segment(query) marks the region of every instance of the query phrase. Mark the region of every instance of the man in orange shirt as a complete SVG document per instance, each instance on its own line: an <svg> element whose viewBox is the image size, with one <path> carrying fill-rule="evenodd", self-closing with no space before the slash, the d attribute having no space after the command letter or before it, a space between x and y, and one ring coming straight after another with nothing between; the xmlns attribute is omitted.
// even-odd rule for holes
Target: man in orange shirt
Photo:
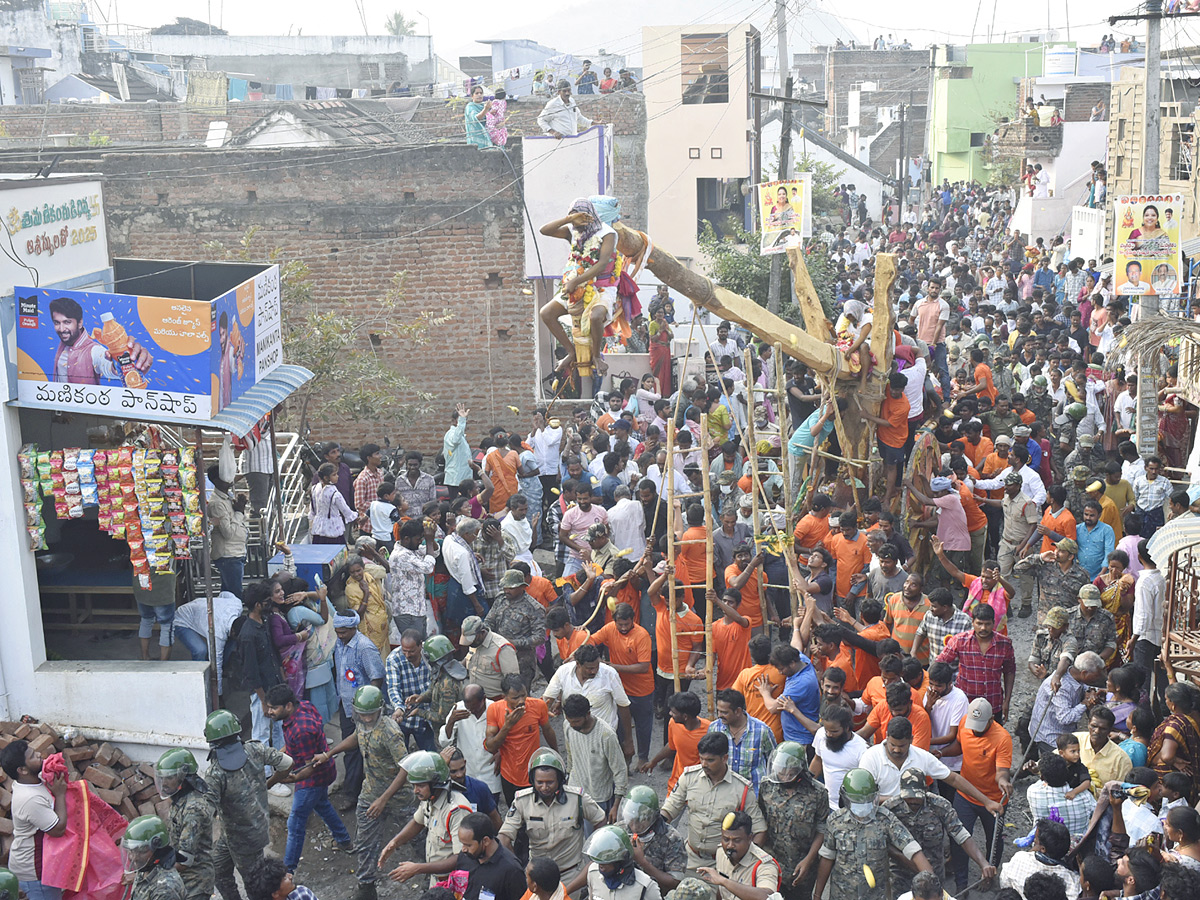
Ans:
<svg viewBox="0 0 1200 900"><path fill-rule="evenodd" d="M963 440L964 454L974 468L979 470L986 459L993 449L992 439L982 436L983 425L979 420L971 420L964 425L965 436Z"/></svg>
<svg viewBox="0 0 1200 900"><path fill-rule="evenodd" d="M652 760L639 766L638 772L649 773L660 763L673 760L671 772L668 783L668 793L673 790L681 774L686 767L699 764L698 742L707 734L711 721L700 717L701 702L699 696L689 691L682 691L672 695L668 702L669 710L667 742Z"/></svg>
<svg viewBox="0 0 1200 900"><path fill-rule="evenodd" d="M860 617L858 621L847 611L838 607L834 612L839 620L855 629L861 638L878 642L891 638L891 631L884 619L884 608L880 601L870 598L863 601L860 611ZM864 689L867 684L880 675L879 658L870 652L856 648L854 652L855 679L860 689Z"/></svg>
<svg viewBox="0 0 1200 900"><path fill-rule="evenodd" d="M973 386L962 391L962 395L980 394L988 397L994 405L998 392L993 381L991 369L984 361L985 357L983 350L979 347L975 347L970 352L971 361L974 366L973 378L975 382Z"/></svg>
<svg viewBox="0 0 1200 900"><path fill-rule="evenodd" d="M799 520L794 531L794 546L797 556L806 556L819 543L825 540L830 533L829 519L834 504L828 495L819 493L813 498L811 511Z"/></svg>
<svg viewBox="0 0 1200 900"><path fill-rule="evenodd" d="M1048 504L1043 514L1042 520L1031 536L1029 544L1032 545L1039 537L1042 543L1039 552L1044 553L1054 549L1058 541L1066 537L1072 537L1076 534L1077 524L1075 517L1065 504L1066 496L1066 489L1064 485L1054 484L1047 489Z"/></svg>
<svg viewBox="0 0 1200 900"><path fill-rule="evenodd" d="M651 668L651 639L648 631L635 622L634 611L630 604L622 602L613 611L613 620L587 639L591 643L607 650L609 663L617 672L630 702L630 713L637 739L638 760L641 764L648 761L654 714L654 674ZM623 727L618 728L618 739L624 743Z"/></svg>
<svg viewBox="0 0 1200 900"><path fill-rule="evenodd" d="M870 742L874 735L886 736L888 724L893 717L903 717L908 719L912 726L913 736L913 745L928 751L932 740L932 727L930 718L918 698L919 692L902 679L889 685L886 690L886 702L873 706L865 724L856 734Z"/></svg>
<svg viewBox="0 0 1200 900"><path fill-rule="evenodd" d="M866 573L872 558L865 535L859 532L855 512L851 510L841 513L837 521L837 533L831 534L826 543L826 547L834 556L837 562L837 573L835 591L837 598L844 603L851 591L851 577L856 574Z"/></svg>
<svg viewBox="0 0 1200 900"><path fill-rule="evenodd" d="M1018 392L1013 394L1011 402L1013 413L1017 414L1024 425L1029 426L1036 420L1036 414L1026 406L1026 399L1023 393Z"/></svg>
<svg viewBox="0 0 1200 900"><path fill-rule="evenodd" d="M994 720L992 705L985 698L976 698L971 703L958 729L958 740L962 753L961 777L990 800L1006 805L1012 793L1011 768L1013 759L1012 736ZM988 846L992 846L997 818L964 794L960 789L953 799L953 805L964 827L973 833L976 819L982 819ZM967 856L952 842L951 859L958 885L964 888L967 882Z"/></svg>
<svg viewBox="0 0 1200 900"><path fill-rule="evenodd" d="M782 741L783 737L780 713L768 710L757 685L764 681L770 684L772 697L777 698L782 691L785 679L778 669L768 663L773 643L769 636L761 634L750 639L748 643L751 665L740 672L733 683L733 689L740 691L746 697L747 713L765 723L773 732L777 741Z"/></svg>
<svg viewBox="0 0 1200 900"><path fill-rule="evenodd" d="M911 405L903 393L908 380L897 371L889 375L886 395L881 405L879 417L860 409L862 417L876 424L879 448L885 471L887 487L883 503L889 507L897 492L900 474L905 462L904 446L908 436L908 416Z"/></svg>
<svg viewBox="0 0 1200 900"><path fill-rule="evenodd" d="M954 485L960 497L967 522L967 528L971 541L971 547L969 553L969 569L973 572L980 571L984 559L987 536L988 518L971 489L967 487L968 467L964 456L950 462L950 468L954 476Z"/></svg>
<svg viewBox="0 0 1200 900"><path fill-rule="evenodd" d="M528 765L530 758L540 745L540 735L551 749L557 750L557 739L550 718L547 704L541 699L528 697L524 682L518 673L509 673L502 678L501 685L504 700L492 703L488 708L486 716L487 727L484 742L485 749L499 757L502 789L506 802L511 806L517 791L529 786Z"/></svg>
<svg viewBox="0 0 1200 900"><path fill-rule="evenodd" d="M740 592L739 612L749 621L752 634L762 633L763 627L762 601L760 600L759 587L762 577L759 571L767 558L761 553L753 556L753 539L745 539L735 547L733 563L727 567L724 574L727 592ZM777 614L768 606L768 615L777 623Z"/></svg>
<svg viewBox="0 0 1200 900"><path fill-rule="evenodd" d="M885 704L887 686L902 681L903 663L899 651L883 655L879 660L880 674L870 679L863 689L861 696L863 703L872 708Z"/></svg>
<svg viewBox="0 0 1200 900"><path fill-rule="evenodd" d="M526 592L548 610L550 606L558 598L558 594L550 580L542 576L533 576L528 563L516 560L509 566L520 571L525 575L527 585Z"/></svg>
<svg viewBox="0 0 1200 900"><path fill-rule="evenodd" d="M614 390L609 393L607 398L608 410L598 418L595 424L597 429L607 435L611 435L611 427L616 420L620 418L623 405L623 397L619 391Z"/></svg>
<svg viewBox="0 0 1200 900"><path fill-rule="evenodd" d="M842 627L831 623L825 623L815 628L816 650L812 660L820 676L829 669L834 668L842 669L846 674L845 690L853 693L860 691L851 657L850 647L842 642Z"/></svg>
<svg viewBox="0 0 1200 900"><path fill-rule="evenodd" d="M885 615L893 636L898 642L905 653L911 652L915 639L916 631L929 607L929 603L923 592L923 577L918 573L914 572L909 574L901 591L888 595L885 601ZM928 664L928 654L922 650L923 655L916 658L924 665Z"/></svg>
<svg viewBox="0 0 1200 900"><path fill-rule="evenodd" d="M549 610L546 615L546 625L556 640L561 662L565 664L570 661L578 647L588 642L589 633L586 629L580 628L571 623L567 611L560 606Z"/></svg>
<svg viewBox="0 0 1200 900"><path fill-rule="evenodd" d="M749 621L738 609L739 596L734 590L727 591L723 598L713 589L708 592L708 598L715 609L723 613L722 618L712 624L713 642L716 668L715 685L718 691L730 688L742 671L750 665L749 641L752 635Z"/></svg>
<svg viewBox="0 0 1200 900"><path fill-rule="evenodd" d="M1008 455L1012 445L1012 438L1007 435L999 435L994 442L994 449L986 458L980 471L982 479L993 479L1002 471L1013 464ZM993 554L998 552L1003 520L1003 510L985 503L982 508L988 520L988 544ZM991 499L1001 499L1005 491L1001 488L990 490L976 490L976 494Z"/></svg>

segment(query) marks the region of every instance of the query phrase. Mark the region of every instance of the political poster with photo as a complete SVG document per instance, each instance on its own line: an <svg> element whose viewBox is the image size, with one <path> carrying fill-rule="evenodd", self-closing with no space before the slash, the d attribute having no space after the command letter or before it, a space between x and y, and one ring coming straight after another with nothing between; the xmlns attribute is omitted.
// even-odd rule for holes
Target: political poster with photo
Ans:
<svg viewBox="0 0 1200 900"><path fill-rule="evenodd" d="M1182 285L1182 257L1180 224L1183 199L1182 194L1162 194L1158 195L1115 195L1114 288L1117 295L1128 298L1131 305L1142 302L1140 298L1147 298L1144 307L1156 310L1177 308Z"/></svg>
<svg viewBox="0 0 1200 900"><path fill-rule="evenodd" d="M789 242L796 243L802 238L811 236L811 173L803 173L794 179L770 182L756 185L756 191L761 237L761 254L785 253Z"/></svg>

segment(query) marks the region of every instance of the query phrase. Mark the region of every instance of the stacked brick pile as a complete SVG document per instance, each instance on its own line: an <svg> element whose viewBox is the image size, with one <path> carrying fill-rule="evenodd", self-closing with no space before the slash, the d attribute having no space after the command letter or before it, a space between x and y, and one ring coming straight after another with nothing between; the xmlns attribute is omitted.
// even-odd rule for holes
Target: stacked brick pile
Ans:
<svg viewBox="0 0 1200 900"><path fill-rule="evenodd" d="M89 782L94 793L129 820L141 815L157 815L165 819L169 816L170 801L160 799L154 781L154 766L148 763L134 764L127 755L109 743L94 743L78 735L65 739L49 725L19 722L0 722L0 748L16 740L25 740L45 757L61 751L71 781L82 780ZM0 861L6 862L12 841L13 825L10 815L11 787L8 776L0 770Z"/></svg>

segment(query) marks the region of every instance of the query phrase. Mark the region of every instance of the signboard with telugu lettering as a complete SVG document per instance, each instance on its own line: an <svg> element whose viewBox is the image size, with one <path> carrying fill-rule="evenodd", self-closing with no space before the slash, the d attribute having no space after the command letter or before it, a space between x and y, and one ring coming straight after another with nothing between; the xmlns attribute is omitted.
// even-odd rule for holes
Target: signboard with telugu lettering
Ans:
<svg viewBox="0 0 1200 900"><path fill-rule="evenodd" d="M120 418L207 421L281 363L282 355L278 266L271 266L210 301L87 291L70 291L16 287L18 400L21 406L88 412Z"/></svg>
<svg viewBox="0 0 1200 900"><path fill-rule="evenodd" d="M58 181L52 178L32 181L28 186L10 187L11 182L5 182L0 198L0 214L7 236L0 234L5 252L0 255L0 295L7 295L15 284L35 283L42 285L62 282L104 270L109 266L107 235L100 181L82 180Z"/></svg>

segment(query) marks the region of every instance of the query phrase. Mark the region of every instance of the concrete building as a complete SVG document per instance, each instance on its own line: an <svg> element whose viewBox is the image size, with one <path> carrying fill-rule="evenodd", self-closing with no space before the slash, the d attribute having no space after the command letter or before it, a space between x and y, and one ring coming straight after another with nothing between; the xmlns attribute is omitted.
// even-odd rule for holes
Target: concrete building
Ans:
<svg viewBox="0 0 1200 900"><path fill-rule="evenodd" d="M864 163L881 172L897 174L901 152L899 107L905 107L908 155L917 156L923 145L926 125L930 62L930 51L926 49L897 50L842 49L828 51L826 58L824 90L828 105L825 111L825 136Z"/></svg>
<svg viewBox="0 0 1200 900"><path fill-rule="evenodd" d="M1041 77L1046 48L1058 48L1061 44L1013 43L938 45L933 50L928 136L926 143L932 181L988 180L987 164L991 160L985 151L989 137L1000 125L1017 120L1021 78Z"/></svg>
<svg viewBox="0 0 1200 900"><path fill-rule="evenodd" d="M656 242L690 265L698 264L698 221L724 210L743 217L747 204L741 186L759 180L758 104L751 102L749 92L758 90L759 32L750 25L699 24L686 27L648 27L642 28L645 108L647 117L646 166L651 186L648 227Z"/></svg>
<svg viewBox="0 0 1200 900"><path fill-rule="evenodd" d="M323 36L289 35L246 36L238 35L152 35L147 38L149 49L156 53L179 57L203 58L209 70L230 72L257 82L363 89L386 89L394 83L418 85L434 83L436 75L432 36Z"/></svg>
<svg viewBox="0 0 1200 900"><path fill-rule="evenodd" d="M58 81L66 75L82 71L82 19L86 18L86 3L48 3L43 0L6 0L0 7L0 47L6 47L4 64L0 66L0 104L42 103L42 86ZM22 85L21 69L27 70ZM32 58L21 51L37 54Z"/></svg>

